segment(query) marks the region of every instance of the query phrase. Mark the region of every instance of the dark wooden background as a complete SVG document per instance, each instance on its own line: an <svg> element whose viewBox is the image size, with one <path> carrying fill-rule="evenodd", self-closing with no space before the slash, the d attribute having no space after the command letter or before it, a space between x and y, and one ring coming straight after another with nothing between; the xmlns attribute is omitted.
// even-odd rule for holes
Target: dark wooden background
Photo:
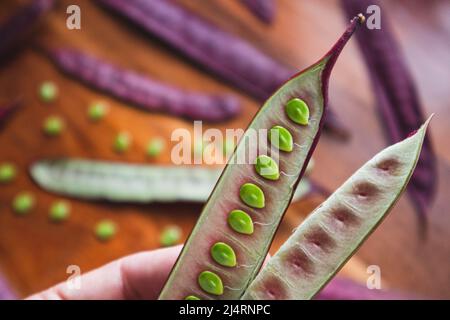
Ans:
<svg viewBox="0 0 450 320"><path fill-rule="evenodd" d="M60 225L49 223L47 216L48 207L57 197L41 190L32 182L27 173L28 165L36 159L61 156L72 156L143 163L170 163L170 149L155 160L146 159L144 151L147 140L160 135L169 141L172 130L180 127L191 128L192 124L170 116L142 112L92 90L60 74L46 57L36 49L36 45L73 46L87 51L128 68L135 69L184 88L236 94L242 101L245 112L237 119L221 124L219 128L244 128L257 110L259 102L234 89L174 52L168 47L102 10L91 1L61 1L45 20L29 45L0 70L0 104L20 95L24 96L24 108L0 132L0 161L10 160L18 164L21 173L13 184L0 187L0 268L23 297L67 278L66 269L68 265L79 265L84 272L127 254L157 248L160 229L169 224L179 224L187 236L198 216L202 205L187 204L113 205L72 201L73 211L70 220ZM450 125L449 91L450 73L450 25L448 21L450 1L389 1L386 6L418 86L426 114L436 113L431 126L433 142L438 156L439 190L429 217L429 237L425 242L417 235L418 223L408 198L404 196L387 219L362 247L342 271L346 276L365 281L367 264L380 265L384 285L438 298L450 298L450 169ZM302 69L324 54L344 29L345 21L336 1L307 1L279 0L276 21L271 27L261 23L236 1L223 0L203 1L180 1L225 28L246 38L288 65ZM352 39L336 65L330 84L330 97L337 113L352 133L352 140L344 143L323 135L315 154L316 165L312 177L330 190L337 187L357 168L386 145L381 126L376 114L366 72L354 40ZM291 206L273 245L272 252L287 238L296 224L324 198L316 195ZM38 196L37 208L28 217L16 217L10 208L13 195L22 190L30 190ZM68 128L60 138L48 139L41 132L42 121L50 114L63 115ZM102 218L110 218L118 223L120 230L116 237L108 243L100 243L94 238L93 227ZM61 93L57 102L47 106L37 99L37 87L45 80L56 81ZM87 105L99 99L109 102L112 107L109 116L97 124L90 123L86 116ZM134 143L130 151L123 155L116 155L111 148L115 134L124 128L133 135ZM82 31L70 31L65 27L66 9L69 4L80 4L82 11ZM6 0L0 3L0 19L6 17L21 1Z"/></svg>

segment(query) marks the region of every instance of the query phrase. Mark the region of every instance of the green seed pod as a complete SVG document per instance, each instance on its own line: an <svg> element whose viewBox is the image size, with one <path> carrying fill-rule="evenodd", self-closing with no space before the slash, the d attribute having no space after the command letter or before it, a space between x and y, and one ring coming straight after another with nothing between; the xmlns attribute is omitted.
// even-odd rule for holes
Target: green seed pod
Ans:
<svg viewBox="0 0 450 320"><path fill-rule="evenodd" d="M265 199L264 194L260 187L252 183L246 183L240 187L240 197L242 201L246 204L251 207L258 208L264 208L265 204Z"/></svg>
<svg viewBox="0 0 450 320"><path fill-rule="evenodd" d="M113 221L109 220L102 220L102 221L98 223L96 227L95 232L97 238L102 241L106 241L110 239L115 235L117 231L117 227L115 223Z"/></svg>
<svg viewBox="0 0 450 320"><path fill-rule="evenodd" d="M198 282L201 288L206 292L210 294L217 295L222 295L223 293L223 284L221 278L216 274L210 271L202 271L198 277Z"/></svg>
<svg viewBox="0 0 450 320"><path fill-rule="evenodd" d="M98 121L105 117L109 109L109 107L106 103L100 102L96 102L92 104L91 104L88 110L88 116L90 120L94 121Z"/></svg>
<svg viewBox="0 0 450 320"><path fill-rule="evenodd" d="M296 123L303 125L307 125L309 121L309 108L305 101L302 100L298 98L295 98L291 100L286 104L286 112L289 118Z"/></svg>
<svg viewBox="0 0 450 320"><path fill-rule="evenodd" d="M207 299L239 299L257 274L263 263L279 224L291 201L295 186L299 183L304 173L306 166L317 143L326 105L329 75L341 51L357 26L358 21L354 18L342 36L323 58L308 68L296 74L268 98L251 122L241 139L210 196L175 265L158 299L182 299L198 285L192 275L196 275L205 270L211 270L222 276L226 283L220 296L206 295ZM268 131L276 124L282 125L290 131L296 146L289 155L281 154L282 172L287 173L276 182L266 180L257 174L253 166L242 162L242 155L249 155L249 141L255 136L255 132ZM211 245L217 241L223 241L232 244L241 265L246 267L237 267L232 270L218 266L211 266L211 262L206 258L210 255ZM255 232L250 236L237 233L230 229L227 215L233 210L244 205L244 202L258 210L245 206L255 220ZM309 126L300 126L290 120L286 112L286 106L293 97L306 97L310 111ZM258 186L263 187L264 193Z"/></svg>
<svg viewBox="0 0 450 320"><path fill-rule="evenodd" d="M230 156L234 150L236 145L233 139L225 139L223 142L222 149L223 155L226 156Z"/></svg>
<svg viewBox="0 0 450 320"><path fill-rule="evenodd" d="M10 182L15 178L16 174L16 168L14 164L10 163L4 163L0 164L0 183L6 183Z"/></svg>
<svg viewBox="0 0 450 320"><path fill-rule="evenodd" d="M52 102L57 98L58 94L58 88L55 83L54 83L50 81L45 81L47 82L42 83L39 89L39 95L42 101L47 103Z"/></svg>
<svg viewBox="0 0 450 320"><path fill-rule="evenodd" d="M182 229L177 226L170 226L166 228L165 228L161 234L160 239L160 244L163 246L172 246L179 242L182 235Z"/></svg>
<svg viewBox="0 0 450 320"><path fill-rule="evenodd" d="M231 211L228 217L228 223L232 229L239 233L250 235L254 232L254 228L252 218L245 212L241 210L235 210Z"/></svg>
<svg viewBox="0 0 450 320"><path fill-rule="evenodd" d="M35 200L34 196L30 193L26 192L21 192L23 193L20 193L14 198L13 203L13 209L17 214L22 215L28 214L33 208L35 204Z"/></svg>
<svg viewBox="0 0 450 320"><path fill-rule="evenodd" d="M161 154L162 151L164 150L165 144L164 140L160 138L154 138L148 143L147 150L147 155L151 157L155 157Z"/></svg>
<svg viewBox="0 0 450 320"><path fill-rule="evenodd" d="M70 205L68 202L64 201L56 201L51 207L49 212L49 216L52 221L56 222L60 222L65 220L69 217L70 213Z"/></svg>
<svg viewBox="0 0 450 320"><path fill-rule="evenodd" d="M50 116L45 120L44 124L43 129L45 133L46 134L50 136L57 136L61 133L64 128L64 122L60 117L56 116Z"/></svg>
<svg viewBox="0 0 450 320"><path fill-rule="evenodd" d="M202 300L198 297L193 295L188 295L190 296L186 296L184 300Z"/></svg>
<svg viewBox="0 0 450 320"><path fill-rule="evenodd" d="M132 140L130 134L127 132L120 132L116 137L114 144L114 150L119 153L123 153L124 152L130 147Z"/></svg>
<svg viewBox="0 0 450 320"><path fill-rule="evenodd" d="M430 119L430 117L415 134L381 151L359 169L324 202L311 213L294 232L290 237L270 259L247 289L241 299L276 300L303 300L313 298L341 268L382 221L393 207L406 187L417 163Z"/></svg>
<svg viewBox="0 0 450 320"><path fill-rule="evenodd" d="M268 133L269 140L272 145L282 151L289 152L293 151L293 138L290 132L285 128L277 125L271 128Z"/></svg>
<svg viewBox="0 0 450 320"><path fill-rule="evenodd" d="M237 263L236 260L236 255L232 247L225 243L221 242L216 242L211 248L211 255L214 260L215 261L219 264L223 266L230 267L235 267Z"/></svg>
<svg viewBox="0 0 450 320"><path fill-rule="evenodd" d="M279 169L277 163L270 157L265 155L261 155L257 157L255 164L255 168L258 174L267 179L272 180L278 180L279 176Z"/></svg>

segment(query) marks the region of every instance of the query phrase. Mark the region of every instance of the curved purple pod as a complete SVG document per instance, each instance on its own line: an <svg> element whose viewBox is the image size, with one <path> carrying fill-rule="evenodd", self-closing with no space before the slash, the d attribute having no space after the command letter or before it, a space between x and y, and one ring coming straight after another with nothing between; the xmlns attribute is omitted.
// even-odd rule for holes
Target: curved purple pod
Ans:
<svg viewBox="0 0 450 320"><path fill-rule="evenodd" d="M0 58L2 58L13 50L20 41L23 36L30 32L40 18L48 12L53 6L55 0L32 0L29 4L22 7L16 12L0 26Z"/></svg>
<svg viewBox="0 0 450 320"><path fill-rule="evenodd" d="M0 273L0 300L12 300L17 299L17 296L16 295L10 287L5 278Z"/></svg>
<svg viewBox="0 0 450 320"><path fill-rule="evenodd" d="M7 104L3 106L0 106L0 128L4 127L3 126L7 121L22 105L22 99L18 98Z"/></svg>
<svg viewBox="0 0 450 320"><path fill-rule="evenodd" d="M165 1L157 0L148 1L142 0L96 0L102 5L115 13L125 17L148 33L162 40L181 53L233 85L261 101L265 101L274 91L297 72L291 69L278 62L247 41L223 30L209 21L170 0ZM329 132L341 138L347 137L348 133L347 129L332 115L332 111L328 110L329 115L325 119L324 129Z"/></svg>
<svg viewBox="0 0 450 320"><path fill-rule="evenodd" d="M417 300L422 298L412 294L394 290L374 289L370 289L366 286L349 279L341 277L336 277L328 283L326 287L319 292L315 298L317 300Z"/></svg>
<svg viewBox="0 0 450 320"><path fill-rule="evenodd" d="M190 119L209 121L213 122L226 120L235 116L240 112L239 100L231 95L221 95L207 94L185 90L160 82L142 74L127 70L101 60L93 56L77 50L64 48L50 50L50 55L57 66L67 74L99 90L149 111L162 112Z"/></svg>
<svg viewBox="0 0 450 320"><path fill-rule="evenodd" d="M414 81L406 64L398 43L394 36L387 14L382 13L382 29L373 29L363 28L356 37L368 70L382 123L385 129L387 138L391 144L402 140L424 121L424 114ZM407 190L422 221L426 223L426 214L435 194L437 186L437 174L436 159L429 134L425 139L422 152L416 169ZM349 18L352 12L360 10L364 12L371 5L377 5L384 9L377 0L341 0L344 11Z"/></svg>
<svg viewBox="0 0 450 320"><path fill-rule="evenodd" d="M276 9L276 5L275 0L241 0L242 3L256 16L261 20L266 23L270 24L273 20L275 15Z"/></svg>

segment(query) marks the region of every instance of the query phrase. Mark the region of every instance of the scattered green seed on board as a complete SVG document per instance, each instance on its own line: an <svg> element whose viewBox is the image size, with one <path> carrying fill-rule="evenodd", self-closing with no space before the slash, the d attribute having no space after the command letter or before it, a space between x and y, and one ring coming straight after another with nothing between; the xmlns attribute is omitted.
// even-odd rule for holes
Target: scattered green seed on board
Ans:
<svg viewBox="0 0 450 320"><path fill-rule="evenodd" d="M119 153L123 153L124 152L130 147L132 140L132 139L129 133L122 131L124 132L120 132L116 137L114 144L114 150Z"/></svg>
<svg viewBox="0 0 450 320"><path fill-rule="evenodd" d="M237 263L236 259L236 255L232 247L225 243L221 242L216 242L211 248L211 255L214 260L215 261L219 264L223 266L230 267L235 267Z"/></svg>
<svg viewBox="0 0 450 320"><path fill-rule="evenodd" d="M105 117L106 114L108 113L109 107L106 103L102 102L94 102L89 106L88 113L88 117L93 121L98 121Z"/></svg>
<svg viewBox="0 0 450 320"><path fill-rule="evenodd" d="M223 284L221 278L216 274L210 271L202 271L198 277L198 282L201 288L206 292L210 294L217 295L222 295L223 293Z"/></svg>
<svg viewBox="0 0 450 320"><path fill-rule="evenodd" d="M161 154L161 153L164 149L165 143L163 139L161 138L155 138L151 140L150 140L147 146L147 155L151 157L155 157Z"/></svg>
<svg viewBox="0 0 450 320"><path fill-rule="evenodd" d="M186 296L185 299L186 300L202 300L196 296L192 295L188 295L190 296Z"/></svg>
<svg viewBox="0 0 450 320"><path fill-rule="evenodd" d="M279 125L275 126L270 129L268 134L270 143L275 147L282 151L289 152L293 151L293 139L291 133L285 128Z"/></svg>
<svg viewBox="0 0 450 320"><path fill-rule="evenodd" d="M52 205L49 212L49 216L52 221L56 222L60 222L65 220L69 217L70 213L70 204L66 201L58 201L53 204Z"/></svg>
<svg viewBox="0 0 450 320"><path fill-rule="evenodd" d="M232 211L231 211L228 217L228 223L232 229L239 233L245 234L249 235L253 233L254 229L252 218L245 212L241 210L234 210Z"/></svg>
<svg viewBox="0 0 450 320"><path fill-rule="evenodd" d="M115 235L117 231L117 227L115 223L113 221L109 220L103 220L98 223L96 227L95 232L96 235L99 240L106 241L110 239Z"/></svg>
<svg viewBox="0 0 450 320"><path fill-rule="evenodd" d="M15 178L16 174L16 167L14 164L10 163L1 163L0 166L0 183L6 183L10 182Z"/></svg>
<svg viewBox="0 0 450 320"><path fill-rule="evenodd" d="M177 226L169 226L164 229L161 234L160 239L160 244L163 246L172 246L179 242L182 236L182 229Z"/></svg>
<svg viewBox="0 0 450 320"><path fill-rule="evenodd" d="M263 192L260 187L252 183L246 183L241 186L240 191L240 197L242 201L246 204L251 207L258 208L264 208L265 204L265 197Z"/></svg>
<svg viewBox="0 0 450 320"><path fill-rule="evenodd" d="M31 193L27 192L24 192L17 194L13 201L13 209L17 215L25 215L29 213L33 208L35 204L35 199L33 195Z"/></svg>
<svg viewBox="0 0 450 320"><path fill-rule="evenodd" d="M286 112L289 118L296 123L303 125L307 125L309 121L309 109L307 104L302 100L298 98L294 98L289 101L286 105Z"/></svg>
<svg viewBox="0 0 450 320"><path fill-rule="evenodd" d="M277 163L270 157L266 155L261 155L257 157L255 164L255 170L256 170L258 174L267 179L272 180L278 180L279 176L279 169Z"/></svg>
<svg viewBox="0 0 450 320"><path fill-rule="evenodd" d="M61 133L64 128L64 122L60 117L56 116L50 116L45 120L44 124L43 129L45 133L46 134L50 136L57 136Z"/></svg>
<svg viewBox="0 0 450 320"><path fill-rule="evenodd" d="M39 88L39 95L42 101L47 102L52 102L57 98L58 94L58 88L55 83L50 81L46 81L41 84Z"/></svg>

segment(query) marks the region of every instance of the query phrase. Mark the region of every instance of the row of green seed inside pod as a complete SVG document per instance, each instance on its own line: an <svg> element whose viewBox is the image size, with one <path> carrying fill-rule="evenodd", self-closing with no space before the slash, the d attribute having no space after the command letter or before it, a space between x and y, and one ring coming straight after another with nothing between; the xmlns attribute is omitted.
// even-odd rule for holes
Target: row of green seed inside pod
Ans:
<svg viewBox="0 0 450 320"><path fill-rule="evenodd" d="M252 208L261 209L265 207L265 198L263 190L254 183L244 183L240 188L239 194L241 201ZM269 130L268 139L273 146L284 152L292 152L294 143L292 135L286 128L276 125ZM237 263L235 251L231 246L223 242L217 242L211 248L210 253L213 260L220 265L226 267L235 267ZM285 111L289 119L298 124L303 125L307 125L309 121L309 109L307 104L302 100L298 98L293 98L286 104ZM242 210L232 210L228 216L228 224L234 231L243 234L251 235L253 232L253 220L249 214ZM198 277L198 283L201 289L207 293L219 296L223 294L223 282L219 275L211 271L206 270L201 272ZM255 165L255 169L258 174L264 178L270 180L279 180L280 172L277 162L267 155L260 155L256 158ZM199 300L200 298L194 295L190 295L184 298L187 300Z"/></svg>

